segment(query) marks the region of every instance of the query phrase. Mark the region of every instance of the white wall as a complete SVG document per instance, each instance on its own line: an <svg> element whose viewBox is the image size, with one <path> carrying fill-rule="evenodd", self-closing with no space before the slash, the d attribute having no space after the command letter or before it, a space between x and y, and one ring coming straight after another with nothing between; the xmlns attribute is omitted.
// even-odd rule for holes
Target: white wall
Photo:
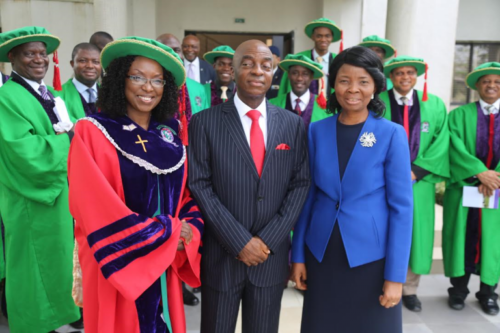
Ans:
<svg viewBox="0 0 500 333"><path fill-rule="evenodd" d="M182 40L185 30L198 30L215 31L238 32L286 33L295 30L295 52L311 49L313 44L303 31L305 24L322 16L321 0L289 0L283 1L261 0L214 0L210 1L204 0L157 0L156 32L158 36L163 33L172 33ZM234 23L234 18L245 18L245 24Z"/></svg>
<svg viewBox="0 0 500 333"><path fill-rule="evenodd" d="M456 31L456 41L500 41L500 0L460 0L458 16L458 23Z"/></svg>

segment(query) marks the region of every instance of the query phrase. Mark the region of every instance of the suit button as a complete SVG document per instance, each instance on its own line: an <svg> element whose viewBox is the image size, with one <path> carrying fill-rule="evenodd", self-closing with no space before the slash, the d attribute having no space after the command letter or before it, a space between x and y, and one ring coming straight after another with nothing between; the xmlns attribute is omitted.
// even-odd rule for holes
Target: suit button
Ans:
<svg viewBox="0 0 500 333"><path fill-rule="evenodd" d="M262 202L264 198L260 196L257 198L258 202Z"/></svg>
<svg viewBox="0 0 500 333"><path fill-rule="evenodd" d="M339 208L339 203L337 203L336 206L336 210L340 209Z"/></svg>

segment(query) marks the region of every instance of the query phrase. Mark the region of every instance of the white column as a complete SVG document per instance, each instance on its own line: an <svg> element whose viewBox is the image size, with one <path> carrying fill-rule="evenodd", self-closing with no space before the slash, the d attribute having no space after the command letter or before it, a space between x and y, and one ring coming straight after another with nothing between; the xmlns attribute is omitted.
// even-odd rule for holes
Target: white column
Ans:
<svg viewBox="0 0 500 333"><path fill-rule="evenodd" d="M128 6L128 1L124 0L94 0L93 7L94 5L94 25L95 31L103 31L112 35L114 39L120 38L128 35L128 30L129 20L127 8Z"/></svg>
<svg viewBox="0 0 500 333"><path fill-rule="evenodd" d="M398 55L405 55L423 58L429 65L428 78L428 92L436 95L442 98L448 107L451 96L455 46L455 39L457 27L459 0L388 0L388 7L386 36L398 50ZM417 85L417 89L423 89L423 76Z"/></svg>

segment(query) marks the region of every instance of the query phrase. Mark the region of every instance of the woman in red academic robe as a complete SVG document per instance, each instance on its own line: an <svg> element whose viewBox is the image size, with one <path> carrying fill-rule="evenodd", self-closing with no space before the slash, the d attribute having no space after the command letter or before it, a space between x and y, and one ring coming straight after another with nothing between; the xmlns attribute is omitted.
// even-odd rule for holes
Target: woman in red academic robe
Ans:
<svg viewBox="0 0 500 333"><path fill-rule="evenodd" d="M193 287L199 286L199 272L201 240L203 225L201 215L186 186L187 168L185 140L187 134L173 115L178 109L178 87L184 83L185 75L181 60L171 49L152 40L136 37L127 37L108 44L102 51L101 60L106 71L99 94L98 106L101 112L77 122L71 146L68 167L70 190L70 210L76 221L75 234L78 245L83 284L84 322L86 333L186 333L181 284L182 280Z"/></svg>

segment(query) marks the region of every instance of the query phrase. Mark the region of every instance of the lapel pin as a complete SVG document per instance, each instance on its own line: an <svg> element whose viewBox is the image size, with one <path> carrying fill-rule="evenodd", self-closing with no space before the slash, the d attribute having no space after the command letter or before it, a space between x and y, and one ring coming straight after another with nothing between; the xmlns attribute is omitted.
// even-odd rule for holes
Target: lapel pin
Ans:
<svg viewBox="0 0 500 333"><path fill-rule="evenodd" d="M130 131L132 131L137 128L134 124L129 124L131 125L123 125L123 130Z"/></svg>
<svg viewBox="0 0 500 333"><path fill-rule="evenodd" d="M376 143L376 139L373 133L374 132L367 133L369 132L364 132L360 138L361 146L366 147L374 147L372 146Z"/></svg>

